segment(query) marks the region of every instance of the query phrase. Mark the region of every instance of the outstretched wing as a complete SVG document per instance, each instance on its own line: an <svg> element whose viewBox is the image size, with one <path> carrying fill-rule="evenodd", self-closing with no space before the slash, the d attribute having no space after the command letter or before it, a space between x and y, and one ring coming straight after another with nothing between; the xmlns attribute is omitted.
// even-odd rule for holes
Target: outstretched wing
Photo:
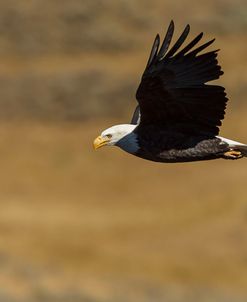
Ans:
<svg viewBox="0 0 247 302"><path fill-rule="evenodd" d="M190 32L190 28L188 24L177 41L169 51L168 50L174 31L174 24L172 20L162 44L160 47L160 37L157 35L154 42L149 59L136 95L140 108L140 113L141 117L140 126L145 125L156 124L160 126L196 132L205 132L213 135L217 135L219 131L218 127L224 117L227 99L223 87L212 85L206 85L207 82L217 79L223 74L217 60L217 50L208 52L203 54L198 54L203 50L213 43L214 39L194 49L203 36L202 32L196 37L186 46L181 50L179 50Z"/></svg>

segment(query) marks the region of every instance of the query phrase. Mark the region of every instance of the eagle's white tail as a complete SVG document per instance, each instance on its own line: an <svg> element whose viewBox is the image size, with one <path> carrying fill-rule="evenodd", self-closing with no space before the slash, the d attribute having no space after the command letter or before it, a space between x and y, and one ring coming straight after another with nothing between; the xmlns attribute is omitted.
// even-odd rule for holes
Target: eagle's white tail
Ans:
<svg viewBox="0 0 247 302"><path fill-rule="evenodd" d="M241 156L243 157L247 157L247 145L242 143L231 140L226 138L220 137L218 135L218 139L219 138L224 142L228 144L230 148L234 151L241 152Z"/></svg>
<svg viewBox="0 0 247 302"><path fill-rule="evenodd" d="M238 151L240 151L242 155L242 156L247 157L247 145L235 145L237 146L233 146L233 150Z"/></svg>

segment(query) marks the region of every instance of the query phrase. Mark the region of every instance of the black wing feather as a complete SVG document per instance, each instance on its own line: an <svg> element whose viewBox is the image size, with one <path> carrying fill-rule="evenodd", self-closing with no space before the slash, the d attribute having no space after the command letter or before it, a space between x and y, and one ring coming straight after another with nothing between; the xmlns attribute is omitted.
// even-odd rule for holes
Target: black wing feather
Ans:
<svg viewBox="0 0 247 302"><path fill-rule="evenodd" d="M170 24L168 28L167 32L160 49L158 54L157 56L157 60L158 60L162 59L165 55L168 49L171 42L174 31L174 24L173 19L170 23Z"/></svg>
<svg viewBox="0 0 247 302"><path fill-rule="evenodd" d="M138 104L134 112L130 123L134 125L136 125L140 123L140 109Z"/></svg>
<svg viewBox="0 0 247 302"><path fill-rule="evenodd" d="M160 38L158 34L157 34L154 41L151 51L148 61L146 68L146 69L152 64L154 59L156 58L159 47L160 42Z"/></svg>
<svg viewBox="0 0 247 302"><path fill-rule="evenodd" d="M180 37L174 45L167 54L166 57L172 57L175 53L180 47L183 43L187 37L189 33L190 29L190 27L191 26L187 25L184 30Z"/></svg>
<svg viewBox="0 0 247 302"><path fill-rule="evenodd" d="M141 121L139 127L146 125L159 125L160 127L175 128L181 131L190 129L191 132L206 133L212 135L217 135L219 131L219 127L224 116L227 100L223 87L205 84L208 82L217 79L223 74L217 60L217 54L218 50L212 51L202 54L199 53L205 49L215 41L211 40L192 50L202 38L203 34L202 32L192 40L189 44L179 51L179 50L189 33L190 28L188 24L179 38L172 48L167 52L172 36L174 29L174 24L171 22L165 38L159 51L160 39L154 43L149 60L136 95L140 108Z"/></svg>
<svg viewBox="0 0 247 302"><path fill-rule="evenodd" d="M213 39L211 40L197 48L189 53L189 54L194 55L196 55L203 50L213 43L215 40L216 39Z"/></svg>
<svg viewBox="0 0 247 302"><path fill-rule="evenodd" d="M178 56L183 56L190 50L202 39L203 35L203 33L201 33L196 37L183 49L176 55Z"/></svg>

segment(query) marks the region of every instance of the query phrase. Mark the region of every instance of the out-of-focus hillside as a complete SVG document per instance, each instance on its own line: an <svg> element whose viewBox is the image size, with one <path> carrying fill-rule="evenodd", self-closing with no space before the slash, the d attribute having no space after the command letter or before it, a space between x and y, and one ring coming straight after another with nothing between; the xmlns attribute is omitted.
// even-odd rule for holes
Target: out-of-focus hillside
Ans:
<svg viewBox="0 0 247 302"><path fill-rule="evenodd" d="M189 22L197 28L206 30L211 34L220 34L225 36L245 34L247 23L246 6L245 0L237 0L233 2L229 0L222 0L200 3L195 0L188 2L184 0L176 3L170 0L166 1L156 0L151 2L147 0L126 0L112 1L96 0L92 1L88 0L73 0L69 1L63 0L44 1L40 0L27 1L12 0L8 2L0 2L1 16L0 28L1 32L1 46L0 53L4 55L35 56L57 54L68 54L92 51L99 54L103 52L112 53L116 51L130 51L134 49L138 49L148 43L146 34L161 30L160 25L166 26L170 19L174 19L179 26ZM182 13L185 7L189 9L188 16Z"/></svg>
<svg viewBox="0 0 247 302"><path fill-rule="evenodd" d="M77 0L69 1L61 0L47 1L41 0L27 1L12 0L0 2L0 118L11 118L15 117L47 120L82 120L86 118L109 115L120 116L126 116L133 104L136 87L146 62L154 35L159 32L163 35L170 20L175 19L177 35L188 22L192 26L192 35L204 30L207 38L217 37L214 48L221 48L220 59L226 74L222 80L234 102L235 107L245 101L247 75L245 69L247 45L246 31L247 25L246 1L242 0L233 1L223 0L202 2L193 0L176 2L172 1L123 0L119 1L87 0ZM184 10L188 11L185 15Z"/></svg>

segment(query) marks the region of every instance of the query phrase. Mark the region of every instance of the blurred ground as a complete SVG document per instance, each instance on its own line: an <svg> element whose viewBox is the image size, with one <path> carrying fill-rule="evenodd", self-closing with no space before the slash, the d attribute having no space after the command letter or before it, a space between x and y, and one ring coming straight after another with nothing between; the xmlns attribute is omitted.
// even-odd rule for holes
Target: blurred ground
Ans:
<svg viewBox="0 0 247 302"><path fill-rule="evenodd" d="M115 148L102 150L96 154L92 151L91 140L106 123L102 121L97 123L49 125L25 124L1 125L1 182L0 240L1 252L0 293L5 297L18 297L18 301L38 301L199 301L245 301L247 296L247 263L246 259L247 247L247 214L246 169L244 159L236 162L222 160L200 163L163 165L141 160L127 155ZM245 138L244 121L235 124L239 137ZM234 124L238 116L231 115ZM225 131L231 136L231 130Z"/></svg>
<svg viewBox="0 0 247 302"><path fill-rule="evenodd" d="M219 59L226 75L218 82L226 86L230 101L221 135L247 143L246 126L246 84L247 18L245 1L209 1L202 3L195 1L136 1L125 0L117 1L12 0L0 2L0 167L0 301L9 302L122 302L136 301L197 302L241 302L247 300L247 219L246 160L232 161L213 161L196 163L163 165L145 161L126 154L116 148L105 148L96 153L92 148L92 139L110 125L128 120L135 105L132 101L156 31L163 33L170 19L174 19L179 33L187 23L191 24L193 35L203 30L208 39L216 36L215 48L221 48Z"/></svg>

